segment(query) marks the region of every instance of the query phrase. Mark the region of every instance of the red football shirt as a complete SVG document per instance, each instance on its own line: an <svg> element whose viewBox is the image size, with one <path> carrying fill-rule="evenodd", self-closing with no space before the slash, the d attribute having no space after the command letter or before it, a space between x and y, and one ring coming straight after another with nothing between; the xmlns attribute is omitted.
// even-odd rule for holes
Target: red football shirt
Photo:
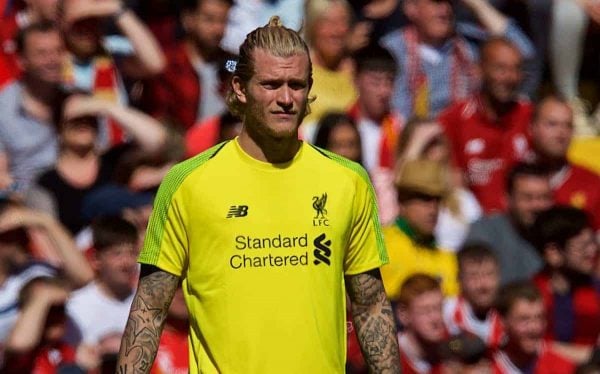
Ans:
<svg viewBox="0 0 600 374"><path fill-rule="evenodd" d="M555 353L545 344L544 344L540 353L534 365L532 373L537 374L569 374L574 373L576 367L573 363ZM505 353L500 351L493 356L493 374L512 374L521 373L521 371L513 364Z"/></svg>
<svg viewBox="0 0 600 374"><path fill-rule="evenodd" d="M180 331L170 328L165 328L161 336L159 348L153 366L151 370L151 374L187 374L189 366L188 347L188 335L187 331Z"/></svg>
<svg viewBox="0 0 600 374"><path fill-rule="evenodd" d="M532 115L532 105L524 101L517 102L511 111L494 122L485 114L479 97L474 97L453 104L440 115L439 120L442 125L449 140L453 162L466 176L467 183L486 213L497 211L502 211L506 209L506 196L505 189L507 172L518 162L524 160L529 151L528 133L527 129Z"/></svg>
<svg viewBox="0 0 600 374"><path fill-rule="evenodd" d="M17 61L16 52L16 47L15 38L19 30L19 26L16 13L12 13L0 18L0 88L1 88L13 80L18 78L20 74L20 69Z"/></svg>
<svg viewBox="0 0 600 374"><path fill-rule="evenodd" d="M21 373L44 374L55 374L61 366L75 363L75 349L71 346L65 343L59 343L51 346L44 346L27 353L17 354L7 354L4 370L8 373Z"/></svg>
<svg viewBox="0 0 600 374"><path fill-rule="evenodd" d="M592 221L592 225L596 230L600 230L600 176L595 173L577 165L570 164L554 175L551 181L554 192L555 201L560 204L572 206L584 210L589 214Z"/></svg>

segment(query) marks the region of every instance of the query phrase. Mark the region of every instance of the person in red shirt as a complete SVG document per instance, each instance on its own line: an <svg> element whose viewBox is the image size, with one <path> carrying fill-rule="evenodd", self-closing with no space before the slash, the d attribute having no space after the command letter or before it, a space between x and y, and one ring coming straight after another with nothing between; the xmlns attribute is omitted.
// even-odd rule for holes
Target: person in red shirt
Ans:
<svg viewBox="0 0 600 374"><path fill-rule="evenodd" d="M405 330L398 335L401 358L402 374L436 374L442 372L442 360L439 349L447 337L447 333L442 316L442 306L444 298L441 290L439 281L428 275L418 273L407 278L401 287L396 306L395 313Z"/></svg>
<svg viewBox="0 0 600 374"><path fill-rule="evenodd" d="M506 210L505 182L507 171L515 164L524 159L528 152L527 128L531 118L532 108L531 103L518 99L518 90L522 75L522 58L518 49L508 40L496 38L487 42L481 49L481 60L482 86L478 93L467 99L453 104L440 115L439 119L450 142L452 159L455 165L463 174L467 187L471 189L486 213Z"/></svg>
<svg viewBox="0 0 600 374"><path fill-rule="evenodd" d="M189 365L188 350L188 311L185 302L182 289L180 287L175 293L173 300L170 306L164 328L162 333L156 358L153 366L151 370L151 374L187 374Z"/></svg>
<svg viewBox="0 0 600 374"><path fill-rule="evenodd" d="M531 142L535 153L533 157L536 162L548 168L551 175L551 185L553 189L556 202L560 204L569 205L585 210L591 215L594 230L600 230L600 176L586 168L570 163L567 158L567 152L572 141L574 128L573 123L573 112L567 100L551 95L541 100L537 107L530 126Z"/></svg>
<svg viewBox="0 0 600 374"><path fill-rule="evenodd" d="M549 321L546 331L546 338L563 342L581 344L591 346L595 345L600 334L600 281L594 277L594 271L597 263L598 247L587 216L584 211L571 207L557 206L540 214L534 226L535 239L537 248L543 254L546 264L545 269L535 277L534 281L542 293Z"/></svg>
<svg viewBox="0 0 600 374"><path fill-rule="evenodd" d="M457 257L459 272L459 280L461 291L460 296L446 300L444 306L444 319L449 332L454 335L464 332L476 335L481 339L489 349L495 350L501 345L504 333L500 317L494 307L495 300L500 286L500 271L498 259L492 250L484 244L467 244L458 252Z"/></svg>
<svg viewBox="0 0 600 374"><path fill-rule="evenodd" d="M575 365L571 362L554 352L552 347L543 340L546 324L546 313L541 293L532 282L523 282L519 281L507 285L500 290L497 306L505 328L507 338L506 345L494 354L493 361L493 374L513 374L520 373L543 374L567 374L575 372Z"/></svg>
<svg viewBox="0 0 600 374"><path fill-rule="evenodd" d="M196 123L221 113L225 108L218 77L218 70L231 56L219 47L226 29L229 12L233 4L233 0L195 0L184 2L184 8L180 20L185 32L185 38L175 46L166 50L167 65L163 73L151 82L147 104L149 112L157 117L173 121L180 129L185 130L191 127Z"/></svg>

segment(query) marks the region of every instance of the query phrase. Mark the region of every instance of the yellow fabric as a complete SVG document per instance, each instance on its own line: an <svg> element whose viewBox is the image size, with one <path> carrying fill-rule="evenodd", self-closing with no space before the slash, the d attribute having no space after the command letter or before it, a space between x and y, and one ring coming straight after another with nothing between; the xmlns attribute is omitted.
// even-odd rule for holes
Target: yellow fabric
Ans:
<svg viewBox="0 0 600 374"><path fill-rule="evenodd" d="M413 107L414 116L420 118L429 118L429 92L427 82L425 81L420 84L415 93L414 98L414 109Z"/></svg>
<svg viewBox="0 0 600 374"><path fill-rule="evenodd" d="M310 96L316 96L316 100L311 105L311 113L305 118L304 123L310 125L315 125L323 114L330 111L337 111L346 112L356 100L358 95L353 82L353 78L351 73L346 71L338 72L332 71L314 64L313 69L313 85L310 92Z"/></svg>
<svg viewBox="0 0 600 374"><path fill-rule="evenodd" d="M575 164L585 167L600 174L600 137L593 137L587 138L574 138L570 146L568 154L569 160Z"/></svg>
<svg viewBox="0 0 600 374"><path fill-rule="evenodd" d="M304 143L295 158L287 164L275 165L257 161L245 153L235 140L209 150L174 167L165 178L158 192L145 243L139 261L181 276L186 302L190 311L190 373L344 373L346 340L344 275L358 274L379 267L388 261L378 220L373 191L366 174L358 165Z"/></svg>
<svg viewBox="0 0 600 374"><path fill-rule="evenodd" d="M389 258L389 263L381 268L382 277L388 296L393 299L397 297L404 281L410 276L416 273L424 273L440 279L444 295L451 296L458 294L459 288L457 277L457 264L455 255L450 252L438 249L426 248L418 245L395 225L389 226L383 228L384 238Z"/></svg>

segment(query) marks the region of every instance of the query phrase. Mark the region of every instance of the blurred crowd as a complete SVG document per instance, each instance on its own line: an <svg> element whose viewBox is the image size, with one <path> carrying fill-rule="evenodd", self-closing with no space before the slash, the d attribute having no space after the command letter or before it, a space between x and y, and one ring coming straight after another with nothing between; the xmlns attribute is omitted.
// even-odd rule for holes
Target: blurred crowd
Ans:
<svg viewBox="0 0 600 374"><path fill-rule="evenodd" d="M114 373L118 349L138 278L137 259L157 188L170 166L236 136L243 122L227 110L226 97L237 54L245 35L277 13L288 28L301 29L310 49L313 68L312 104L300 130L302 139L356 161L368 171L374 186L390 262L381 269L385 289L394 306L404 373L600 373L600 265L597 240L600 227L600 128L598 50L600 2L591 0L0 0L0 373ZM171 307L152 373L187 373L187 311L181 290ZM348 373L365 373L365 365L348 315Z"/></svg>

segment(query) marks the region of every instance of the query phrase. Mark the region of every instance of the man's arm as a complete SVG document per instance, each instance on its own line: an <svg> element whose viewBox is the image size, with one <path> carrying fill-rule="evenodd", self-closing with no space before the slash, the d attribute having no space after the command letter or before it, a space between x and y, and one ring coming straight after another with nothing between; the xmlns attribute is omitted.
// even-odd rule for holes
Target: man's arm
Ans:
<svg viewBox="0 0 600 374"><path fill-rule="evenodd" d="M161 334L171 301L180 281L179 277L149 265L142 265L141 275L137 291L133 301L128 320L121 343L117 367L117 374L134 373L149 373L157 352Z"/></svg>
<svg viewBox="0 0 600 374"><path fill-rule="evenodd" d="M346 276L346 286L351 302L351 308L355 327L365 361L371 373L400 373L400 357L393 314L390 302L387 300L380 273L378 269L355 275Z"/></svg>

